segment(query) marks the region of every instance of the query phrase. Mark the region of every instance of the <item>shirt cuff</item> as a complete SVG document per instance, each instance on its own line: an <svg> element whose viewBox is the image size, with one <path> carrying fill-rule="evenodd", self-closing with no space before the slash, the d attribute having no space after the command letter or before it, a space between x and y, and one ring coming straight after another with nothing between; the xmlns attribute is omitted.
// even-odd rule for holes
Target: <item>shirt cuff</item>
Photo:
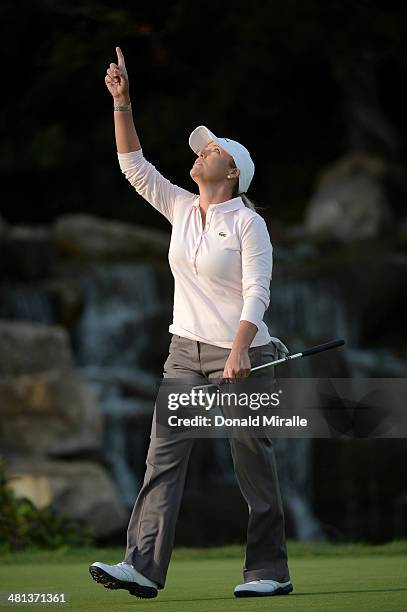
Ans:
<svg viewBox="0 0 407 612"><path fill-rule="evenodd" d="M240 318L240 320L246 320L254 324L259 329L261 323L263 319L264 313L266 309L264 302L257 297L249 296L244 301L244 303Z"/></svg>
<svg viewBox="0 0 407 612"><path fill-rule="evenodd" d="M126 169L136 162L137 163L143 158L143 154L142 149L138 149L140 150L125 153L121 153L117 152L119 163L122 170Z"/></svg>

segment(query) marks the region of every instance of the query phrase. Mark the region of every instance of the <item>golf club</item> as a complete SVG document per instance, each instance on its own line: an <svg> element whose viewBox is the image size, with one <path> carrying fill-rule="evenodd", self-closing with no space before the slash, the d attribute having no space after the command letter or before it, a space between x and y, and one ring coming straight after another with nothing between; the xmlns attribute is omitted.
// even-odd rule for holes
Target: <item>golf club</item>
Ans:
<svg viewBox="0 0 407 612"><path fill-rule="evenodd" d="M251 372L264 368L281 364L289 361L295 359L307 356L344 345L345 341L342 339L338 339L330 341L305 349L300 352L293 354L288 353L285 357L274 361L251 368ZM204 391L211 387L217 387L228 382L226 379L222 379L219 384L213 383L195 386L192 388L197 391L201 389Z"/></svg>

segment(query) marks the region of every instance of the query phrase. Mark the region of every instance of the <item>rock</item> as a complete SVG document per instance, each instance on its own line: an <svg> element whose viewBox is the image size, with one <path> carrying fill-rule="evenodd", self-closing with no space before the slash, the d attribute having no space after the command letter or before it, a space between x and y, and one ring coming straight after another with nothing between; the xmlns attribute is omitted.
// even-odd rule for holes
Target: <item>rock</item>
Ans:
<svg viewBox="0 0 407 612"><path fill-rule="evenodd" d="M103 426L102 417L98 411L94 397L89 390L74 373L55 369L47 372L0 379L0 404L2 408L2 419L0 425L0 441L3 452L11 456L27 455L38 456L62 456L98 452L102 447Z"/></svg>
<svg viewBox="0 0 407 612"><path fill-rule="evenodd" d="M1 320L0 325L0 398L1 413L0 428L0 448L5 459L11 484L17 495L29 497L38 506L52 505L55 509L93 529L96 536L107 536L126 526L126 506L107 471L96 463L83 461L83 457L103 455L103 416L99 411L93 394L73 368L74 363L67 334L63 328L26 322ZM59 459L68 457L77 459L73 464L57 460L50 461L51 457Z"/></svg>
<svg viewBox="0 0 407 612"><path fill-rule="evenodd" d="M70 454L99 451L102 445L102 416L98 411L95 398L80 378L72 369L74 364L67 334L63 328L56 326L47 326L36 323L1 320L0 325L0 402L2 417L0 424L0 439L2 451L16 457L21 454L37 456L52 455L62 456Z"/></svg>
<svg viewBox="0 0 407 612"><path fill-rule="evenodd" d="M72 328L82 314L84 306L84 299L83 290L79 278L74 278L68 277L53 278L44 283L44 289L52 304L55 317L58 324L68 330ZM81 273L78 270L78 275Z"/></svg>
<svg viewBox="0 0 407 612"><path fill-rule="evenodd" d="M163 257L167 255L170 237L167 233L151 228L126 223L119 221L108 220L85 214L70 214L61 216L55 223L52 229L55 242L61 254L69 258L102 259L113 259Z"/></svg>
<svg viewBox="0 0 407 612"><path fill-rule="evenodd" d="M31 322L8 320L2 319L0 323L0 376L16 376L56 369L68 369L74 366L68 336L64 328L54 325L46 325Z"/></svg>
<svg viewBox="0 0 407 612"><path fill-rule="evenodd" d="M7 478L7 484L13 490L17 497L27 497L38 507L42 508L50 504L58 511L92 529L96 537L105 537L125 528L128 520L127 510L112 479L104 467L91 462L75 462L49 461L41 459L30 460L20 459L6 464Z"/></svg>
<svg viewBox="0 0 407 612"><path fill-rule="evenodd" d="M308 236L325 240L334 240L346 243L356 240L374 238L394 228L394 220L385 189L384 182L389 169L385 161L379 158L375 158L360 154L354 154L345 157L336 162L323 171L318 180L316 193L311 200L306 211L305 228Z"/></svg>

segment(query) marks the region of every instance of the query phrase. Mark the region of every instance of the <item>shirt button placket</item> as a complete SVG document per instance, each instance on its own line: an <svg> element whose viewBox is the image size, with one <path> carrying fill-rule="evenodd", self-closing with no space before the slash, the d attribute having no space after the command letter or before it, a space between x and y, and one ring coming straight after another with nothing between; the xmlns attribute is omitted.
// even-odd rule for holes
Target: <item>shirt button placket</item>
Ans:
<svg viewBox="0 0 407 612"><path fill-rule="evenodd" d="M197 274L196 261L197 250L198 250L201 238L202 237L200 237L194 247L192 256L191 260L192 266L192 270L194 274Z"/></svg>
<svg viewBox="0 0 407 612"><path fill-rule="evenodd" d="M198 240L194 249L193 257L191 261L192 261L192 265L193 273L197 275L196 259L198 250L203 237L203 234L208 230L210 222L212 210L210 209L208 213L208 216L206 220L206 225L201 234L200 235L199 240ZM200 211L198 210L198 211L200 215Z"/></svg>
<svg viewBox="0 0 407 612"><path fill-rule="evenodd" d="M194 250L193 261L193 273L196 274L197 274L196 260L197 252L199 247L200 241L202 238L202 236L196 245Z"/></svg>

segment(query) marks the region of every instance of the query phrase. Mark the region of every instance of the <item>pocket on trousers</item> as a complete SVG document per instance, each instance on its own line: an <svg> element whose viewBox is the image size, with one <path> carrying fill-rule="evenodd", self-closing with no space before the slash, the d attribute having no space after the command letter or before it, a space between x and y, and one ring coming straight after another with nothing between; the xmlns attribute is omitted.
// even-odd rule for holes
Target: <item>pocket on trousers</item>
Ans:
<svg viewBox="0 0 407 612"><path fill-rule="evenodd" d="M277 359L275 347L269 344L256 347L254 349L249 349L249 358L251 363L251 367L255 367L273 361Z"/></svg>
<svg viewBox="0 0 407 612"><path fill-rule="evenodd" d="M171 338L171 339L169 347L169 351L171 352L172 347L177 343L179 342L181 338L179 335L173 334Z"/></svg>

